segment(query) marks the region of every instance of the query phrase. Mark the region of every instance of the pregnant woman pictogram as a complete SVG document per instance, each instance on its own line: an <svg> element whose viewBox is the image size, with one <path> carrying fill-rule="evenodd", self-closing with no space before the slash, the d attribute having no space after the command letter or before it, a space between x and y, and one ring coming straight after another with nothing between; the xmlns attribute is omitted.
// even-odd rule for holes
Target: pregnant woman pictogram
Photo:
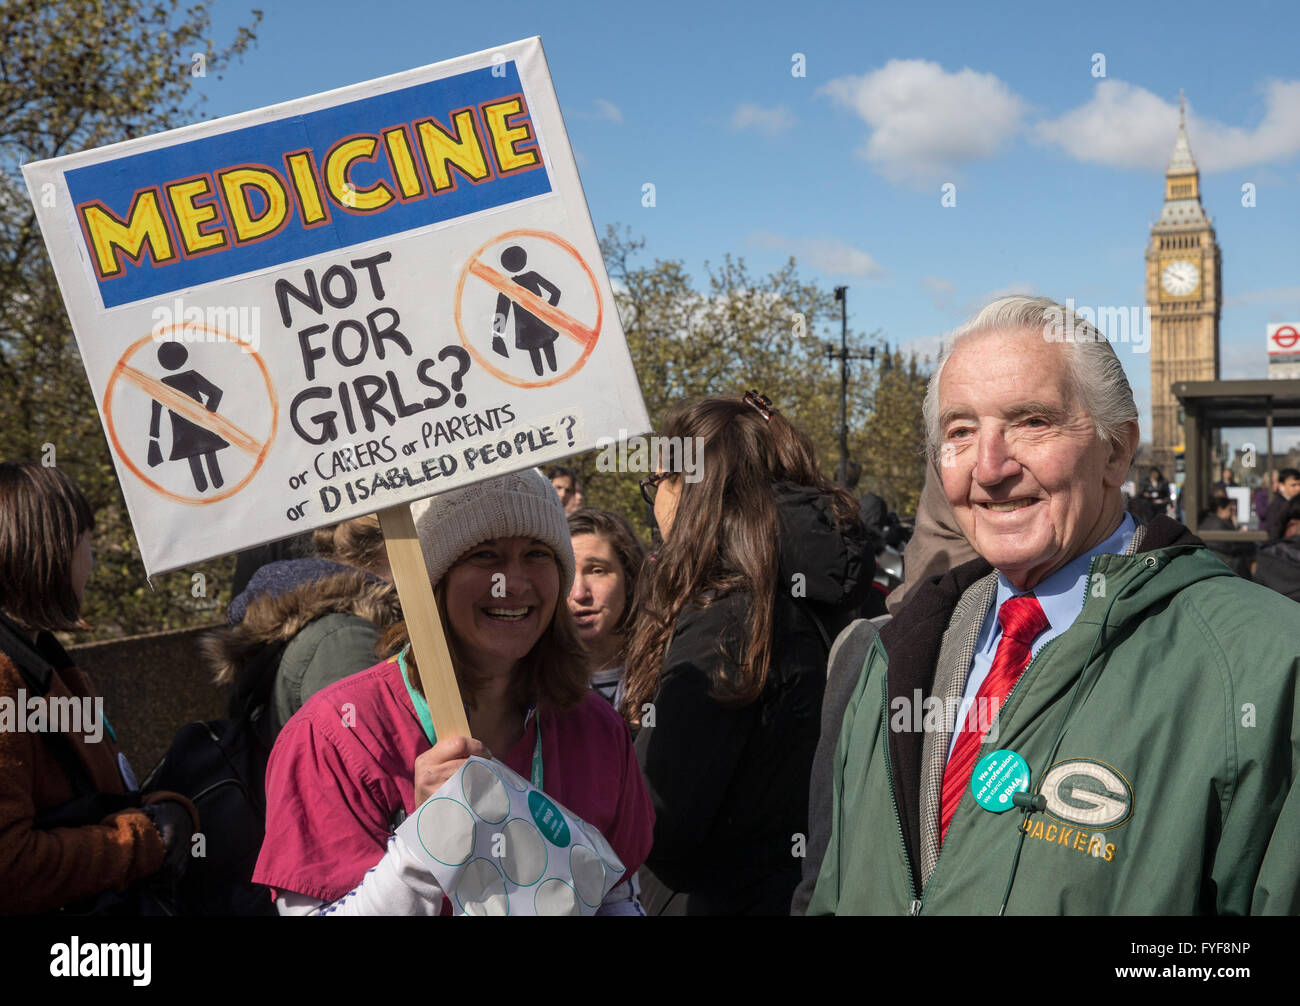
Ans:
<svg viewBox="0 0 1300 1006"><path fill-rule="evenodd" d="M171 410L167 410L171 426L171 448L167 461L188 460L195 487L201 493L208 489L208 478L203 470L205 460L213 489L220 489L225 483L218 464L217 451L231 446L224 438L187 420ZM200 403L209 412L216 412L222 397L222 390L192 369L162 377L162 382ZM147 460L150 467L156 467L164 461L158 440L164 406L155 399L152 403L150 426L150 441ZM188 361L188 351L179 342L166 342L159 346L157 354L159 364L168 371L177 371Z"/></svg>

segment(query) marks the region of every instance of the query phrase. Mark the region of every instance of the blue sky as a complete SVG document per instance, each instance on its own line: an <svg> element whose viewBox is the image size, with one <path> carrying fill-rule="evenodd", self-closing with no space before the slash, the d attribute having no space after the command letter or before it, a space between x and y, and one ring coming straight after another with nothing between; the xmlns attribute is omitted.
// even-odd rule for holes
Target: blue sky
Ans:
<svg viewBox="0 0 1300 1006"><path fill-rule="evenodd" d="M1093 3L1089 5L752 2L422 4L369 0L357 25L355 3L275 1L267 7L256 48L222 77L197 80L212 116L242 111L419 66L533 35L541 35L597 231L623 223L647 240L647 257L682 259L695 274L730 251L765 272L795 254L803 277L849 287L850 327L933 353L940 335L1001 292L1027 291L1090 306L1143 306L1145 244L1163 198L1163 171L1175 138L1179 88L1186 90L1192 151L1201 167L1202 200L1216 227L1223 256L1222 376L1265 377L1265 325L1300 320L1300 60L1295 56L1300 17L1295 3ZM1144 440L1148 435L1149 357L1117 345L1142 407ZM245 5L221 0L214 21L219 40L247 17ZM955 185L956 206L941 206L943 184ZM641 205L645 182L655 184L656 206ZM1241 205L1245 183L1255 185L1255 207ZM795 53L803 53L806 76L792 75Z"/></svg>

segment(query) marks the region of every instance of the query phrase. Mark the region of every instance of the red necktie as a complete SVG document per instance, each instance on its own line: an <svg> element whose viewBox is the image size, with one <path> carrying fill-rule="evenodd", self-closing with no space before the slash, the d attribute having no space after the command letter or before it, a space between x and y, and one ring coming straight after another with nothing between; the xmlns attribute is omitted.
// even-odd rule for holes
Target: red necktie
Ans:
<svg viewBox="0 0 1300 1006"><path fill-rule="evenodd" d="M997 615L1002 631L992 665L969 710L944 772L941 795L940 839L941 843L969 781L988 728L997 712L1030 662L1032 641L1050 624L1037 599L1030 594L1010 598L1002 604Z"/></svg>

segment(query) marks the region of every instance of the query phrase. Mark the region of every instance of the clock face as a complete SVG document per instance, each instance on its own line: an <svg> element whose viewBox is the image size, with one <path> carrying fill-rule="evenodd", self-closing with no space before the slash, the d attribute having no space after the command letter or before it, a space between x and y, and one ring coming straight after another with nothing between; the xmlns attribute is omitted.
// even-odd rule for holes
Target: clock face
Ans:
<svg viewBox="0 0 1300 1006"><path fill-rule="evenodd" d="M1161 282L1165 291L1174 296L1185 296L1196 290L1199 284L1199 271L1194 263L1184 260L1178 260L1168 263L1161 275Z"/></svg>

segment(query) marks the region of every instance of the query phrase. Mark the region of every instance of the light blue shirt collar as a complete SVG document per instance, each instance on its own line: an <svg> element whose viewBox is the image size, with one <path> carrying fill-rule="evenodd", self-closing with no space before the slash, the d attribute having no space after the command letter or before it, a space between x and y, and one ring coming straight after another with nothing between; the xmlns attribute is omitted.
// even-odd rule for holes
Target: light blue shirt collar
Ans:
<svg viewBox="0 0 1300 1006"><path fill-rule="evenodd" d="M1046 642L1067 630L1081 613L1087 596L1087 580L1091 562L1094 557L1105 554L1122 554L1127 548L1136 532L1136 522L1126 511L1119 526L1111 536L1091 550L1077 557L1049 576L1032 589L1050 623L1050 629L1039 637L1032 649L1035 655ZM993 610L994 614L1008 598L1031 592L1018 590L999 571L998 576L998 587ZM1001 635L995 616L992 620L995 635Z"/></svg>
<svg viewBox="0 0 1300 1006"><path fill-rule="evenodd" d="M1087 579L1092 558L1104 554L1121 554L1126 551L1136 532L1136 521L1126 512L1117 530L1104 541L1088 552L1075 558L1032 589L1049 621L1049 627L1038 635L1031 646L1031 653L1035 658L1049 642L1069 629L1082 611L1088 591ZM965 684L962 702L955 723L964 723L968 711L991 668L1001 636L1001 628L996 615L1002 604L1011 597L1027 593L1016 589L1000 572L995 602L986 614ZM955 729L950 740L949 757L961 731Z"/></svg>

